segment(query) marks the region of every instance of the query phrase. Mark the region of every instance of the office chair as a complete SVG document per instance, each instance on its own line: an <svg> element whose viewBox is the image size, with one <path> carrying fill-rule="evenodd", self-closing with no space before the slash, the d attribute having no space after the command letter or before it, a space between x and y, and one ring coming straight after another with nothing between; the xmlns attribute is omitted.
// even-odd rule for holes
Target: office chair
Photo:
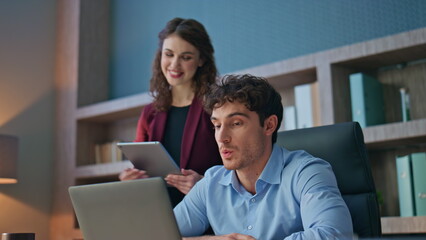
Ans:
<svg viewBox="0 0 426 240"><path fill-rule="evenodd" d="M381 227L380 216L376 192L369 161L368 160L362 131L358 122L349 122L325 126L286 131L278 133L277 144L289 150L304 150L316 157L322 158L330 163L336 176L338 186L351 214L354 232L360 237L376 237L381 236Z"/></svg>

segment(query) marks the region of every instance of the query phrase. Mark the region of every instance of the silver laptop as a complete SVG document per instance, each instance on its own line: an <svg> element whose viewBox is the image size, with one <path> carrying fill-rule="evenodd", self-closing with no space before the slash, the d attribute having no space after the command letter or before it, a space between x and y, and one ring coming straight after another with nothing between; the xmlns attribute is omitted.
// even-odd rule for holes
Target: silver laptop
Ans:
<svg viewBox="0 0 426 240"><path fill-rule="evenodd" d="M158 177L144 179L127 181L75 186L69 187L69 192L81 231L85 240L118 240L122 239L137 240L150 240L154 239L181 240L181 237L172 208L164 180Z"/></svg>

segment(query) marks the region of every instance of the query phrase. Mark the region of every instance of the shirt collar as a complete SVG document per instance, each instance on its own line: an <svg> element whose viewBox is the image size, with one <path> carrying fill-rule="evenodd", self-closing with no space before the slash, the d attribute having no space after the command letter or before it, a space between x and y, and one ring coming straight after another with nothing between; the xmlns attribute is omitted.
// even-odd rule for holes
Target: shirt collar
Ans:
<svg viewBox="0 0 426 240"><path fill-rule="evenodd" d="M268 183L273 184L279 184L281 181L281 175L284 163L280 156L284 155L286 150L274 144L271 155L269 159L258 180L261 180ZM238 191L240 185L237 178L235 170L227 170L224 174L222 179L219 182L220 184L225 185L231 185Z"/></svg>
<svg viewBox="0 0 426 240"><path fill-rule="evenodd" d="M270 184L279 184L281 181L281 176L284 163L283 159L279 157L283 155L283 149L278 146L274 143L271 155L269 159L258 180L258 181L261 180Z"/></svg>
<svg viewBox="0 0 426 240"><path fill-rule="evenodd" d="M223 176L219 181L220 184L224 185L228 185L232 184L232 179L237 177L235 175L234 177L235 171L233 171L225 169L226 170L224 174L223 175Z"/></svg>
<svg viewBox="0 0 426 240"><path fill-rule="evenodd" d="M240 192L241 188L241 184L239 182L235 171L233 170L226 170L222 177L219 181L219 184L226 186L230 185L238 192Z"/></svg>

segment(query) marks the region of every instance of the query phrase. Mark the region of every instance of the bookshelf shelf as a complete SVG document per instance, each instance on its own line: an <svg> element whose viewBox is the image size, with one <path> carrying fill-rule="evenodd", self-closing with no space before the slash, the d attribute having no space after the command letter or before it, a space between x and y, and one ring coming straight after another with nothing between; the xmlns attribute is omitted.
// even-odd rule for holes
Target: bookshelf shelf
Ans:
<svg viewBox="0 0 426 240"><path fill-rule="evenodd" d="M125 160L121 162L112 163L96 164L77 167L75 173L75 178L79 179L83 179L98 178L116 176L123 170L129 167L133 167L132 163L129 160Z"/></svg>
<svg viewBox="0 0 426 240"><path fill-rule="evenodd" d="M426 143L426 119L419 119L406 122L391 123L382 125L367 127L363 129L364 136L366 145L370 149L386 148L390 148L399 146L404 145L408 145L422 143Z"/></svg>
<svg viewBox="0 0 426 240"><path fill-rule="evenodd" d="M80 121L105 122L109 122L120 119L137 116L140 114L141 110L145 105L149 104L152 100L151 96L147 92L127 97L101 102L78 108L76 114L76 119Z"/></svg>
<svg viewBox="0 0 426 240"><path fill-rule="evenodd" d="M426 233L426 216L417 216L415 217L382 217L381 219L382 229L382 233L385 234L422 234Z"/></svg>
<svg viewBox="0 0 426 240"><path fill-rule="evenodd" d="M128 161L95 165L94 145L116 140L123 141L133 141L138 118L143 107L153 101L147 92L118 99L108 100L108 43L103 40L108 39L109 8L105 1L60 1L58 18L56 75L57 95L55 174L51 232L51 239L59 240L82 239L81 232L75 228L75 217L67 190L71 185L111 181L116 181L119 173L132 164ZM350 96L348 76L353 73L363 71L371 71L377 73L379 81L386 82L398 87L407 87L413 96L412 121L399 123L396 112L386 118L388 123L363 129L377 190L382 192L386 200L381 220L383 234L397 234L426 233L426 217L403 218L386 216L397 216L398 206L394 156L412 151L426 151L426 109L423 104L426 100L423 94L426 90L426 63L406 67L403 74L397 69L381 72L381 69L396 64L404 66L408 62L426 60L426 27L389 36L255 67L234 72L238 74L246 73L266 77L283 96L284 101L292 98L294 86L315 82L317 86L318 102L314 110L319 113L317 125L325 125L351 121ZM393 107L396 98L385 96L389 106ZM100 44L99 48L93 48L92 42ZM401 74L407 78L400 79Z"/></svg>

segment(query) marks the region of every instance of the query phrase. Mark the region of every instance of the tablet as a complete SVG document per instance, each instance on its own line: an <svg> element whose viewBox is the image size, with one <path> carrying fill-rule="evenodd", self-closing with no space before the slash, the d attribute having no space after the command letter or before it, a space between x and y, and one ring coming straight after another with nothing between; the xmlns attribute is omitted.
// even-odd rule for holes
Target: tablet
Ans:
<svg viewBox="0 0 426 240"><path fill-rule="evenodd" d="M123 152L127 159L131 161L135 168L142 170L145 170L150 177L165 177L169 174L182 174L179 167L161 143L157 141L152 142L121 142L117 143L117 147Z"/></svg>

